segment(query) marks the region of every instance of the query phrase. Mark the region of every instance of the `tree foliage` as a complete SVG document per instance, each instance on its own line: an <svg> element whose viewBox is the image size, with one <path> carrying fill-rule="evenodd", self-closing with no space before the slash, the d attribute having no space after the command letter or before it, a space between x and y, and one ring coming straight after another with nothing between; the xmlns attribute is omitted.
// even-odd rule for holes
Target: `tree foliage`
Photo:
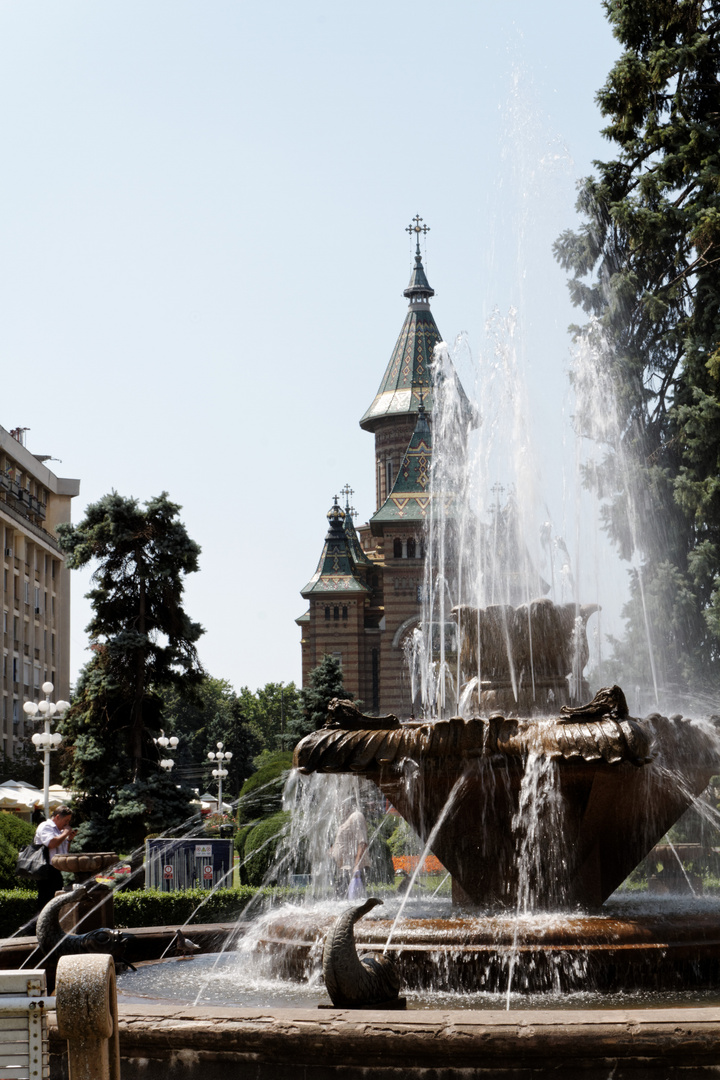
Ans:
<svg viewBox="0 0 720 1080"><path fill-rule="evenodd" d="M564 232L555 245L556 258L573 275L569 283L572 301L592 317L591 331L614 392L617 422L603 462L587 478L605 498L605 525L624 558L635 556L627 614L629 637L617 652L638 675L638 657L647 657L646 627L650 630L659 679L667 687L717 687L720 644L720 67L720 0L603 0L614 33L624 50L596 99L608 122L602 133L617 150L612 160L595 162L596 174L580 183L577 207L585 222L576 230Z"/></svg>
<svg viewBox="0 0 720 1080"><path fill-rule="evenodd" d="M199 547L189 537L178 516L179 508L164 493L141 506L134 500L111 493L87 508L85 519L77 525L61 525L58 529L60 544L72 569L96 563L89 594L94 614L88 627L94 655L82 672L72 706L60 727L72 747L72 760L63 780L82 794L79 810L87 818L79 838L87 846L118 844L123 850L140 842L147 831L176 824L186 816L190 790L180 790L158 767L158 752L153 740L163 723L163 693L172 687L190 695L203 677L194 646L203 629L188 617L182 605L185 575L198 569Z"/></svg>
<svg viewBox="0 0 720 1080"><path fill-rule="evenodd" d="M253 693L246 687L240 688L239 697L243 717L256 733L261 749L268 751L287 748L291 741L290 733L298 722L302 712L299 691L293 682L283 683L270 682Z"/></svg>
<svg viewBox="0 0 720 1080"><path fill-rule="evenodd" d="M293 726L290 732L295 742L305 735L323 726L327 718L327 711L330 700L335 697L344 698L348 696L343 683L342 665L339 659L330 654L325 654L320 662L310 673L309 684L300 691L302 715Z"/></svg>
<svg viewBox="0 0 720 1080"><path fill-rule="evenodd" d="M192 786L215 789L218 783L211 777L212 765L208 762L207 753L216 751L218 741L223 742L224 750L232 752L233 757L226 765L228 776L223 784L224 798L236 798L244 780L253 772L253 758L262 747L261 739L252 723L246 716L242 701L227 681L205 675L191 699L173 687L164 695L165 715L165 733L177 735L180 741L174 755L176 766L174 773Z"/></svg>

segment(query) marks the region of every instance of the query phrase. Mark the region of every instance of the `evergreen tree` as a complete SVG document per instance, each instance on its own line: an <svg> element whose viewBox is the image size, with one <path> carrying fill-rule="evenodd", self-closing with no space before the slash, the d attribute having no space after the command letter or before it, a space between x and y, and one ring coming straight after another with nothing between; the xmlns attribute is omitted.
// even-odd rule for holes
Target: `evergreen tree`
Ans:
<svg viewBox="0 0 720 1080"><path fill-rule="evenodd" d="M631 580L627 641L617 648L628 678L647 676L645 634L650 629L660 679L667 687L717 689L720 675L720 255L720 0L603 0L614 34L625 49L596 98L608 123L602 134L617 146L614 159L595 163L596 175L581 182L577 208L586 220L577 231L566 231L555 244L556 258L574 275L569 282L572 300L593 318L591 334L600 342L618 413L617 435L602 464L587 476L605 498L605 525L624 559L639 554Z"/></svg>
<svg viewBox="0 0 720 1080"><path fill-rule="evenodd" d="M203 629L189 619L182 606L184 575L198 569L199 549L176 516L180 508L163 494L140 507L137 500L124 498L113 492L89 507L81 524L58 526L60 544L72 569L97 562L89 595L94 613L88 628L94 654L81 675L72 706L60 726L72 748L72 760L63 780L82 794L81 814L87 818L80 838L85 846L117 844L125 850L141 841L146 832L176 824L186 816L190 793L160 771L154 737L159 735L163 717L163 691L173 686L189 694L203 677L194 647Z"/></svg>
<svg viewBox="0 0 720 1080"><path fill-rule="evenodd" d="M309 685L300 691L302 714L290 728L291 744L298 741L305 735L322 727L327 719L327 711L330 700L335 697L343 699L348 697L344 687L341 661L329 654L325 654L319 665L310 672Z"/></svg>

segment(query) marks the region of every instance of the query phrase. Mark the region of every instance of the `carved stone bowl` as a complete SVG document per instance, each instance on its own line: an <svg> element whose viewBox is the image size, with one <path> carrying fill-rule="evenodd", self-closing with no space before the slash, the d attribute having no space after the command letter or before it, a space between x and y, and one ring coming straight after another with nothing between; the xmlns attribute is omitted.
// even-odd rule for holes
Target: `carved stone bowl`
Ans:
<svg viewBox="0 0 720 1080"><path fill-rule="evenodd" d="M91 853L55 855L51 859L52 865L60 871L74 874L77 882L82 882L108 868L117 864L119 856L113 852Z"/></svg>

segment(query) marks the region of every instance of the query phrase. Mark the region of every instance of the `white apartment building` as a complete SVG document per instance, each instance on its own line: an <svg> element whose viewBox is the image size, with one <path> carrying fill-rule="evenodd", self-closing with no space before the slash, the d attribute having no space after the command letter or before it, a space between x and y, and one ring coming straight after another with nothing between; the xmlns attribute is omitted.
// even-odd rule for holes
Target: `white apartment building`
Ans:
<svg viewBox="0 0 720 1080"><path fill-rule="evenodd" d="M27 700L41 700L41 684L48 679L55 685L53 700L70 698L70 575L58 546L55 532L57 524L71 521L71 499L79 494L80 480L57 477L46 465L50 455L32 455L24 444L25 429L6 430L0 426L0 542L2 546L0 597L3 623L2 664L0 671L0 730L2 749L10 756L38 727L23 714L23 703Z"/></svg>

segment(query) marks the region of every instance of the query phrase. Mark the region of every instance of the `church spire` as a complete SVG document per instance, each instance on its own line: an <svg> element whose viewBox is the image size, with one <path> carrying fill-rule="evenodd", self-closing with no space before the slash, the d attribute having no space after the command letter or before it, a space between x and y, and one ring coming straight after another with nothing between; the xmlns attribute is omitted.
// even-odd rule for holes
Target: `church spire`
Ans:
<svg viewBox="0 0 720 1080"><path fill-rule="evenodd" d="M386 418L415 417L422 397L428 411L432 411L432 378L430 368L434 348L442 339L430 309L430 299L434 294L425 273L420 252L419 237L430 231L417 214L406 231L416 236L415 263L408 287L403 293L410 301L408 312L385 373L374 399L360 421L360 425L364 430L375 431L379 423Z"/></svg>

